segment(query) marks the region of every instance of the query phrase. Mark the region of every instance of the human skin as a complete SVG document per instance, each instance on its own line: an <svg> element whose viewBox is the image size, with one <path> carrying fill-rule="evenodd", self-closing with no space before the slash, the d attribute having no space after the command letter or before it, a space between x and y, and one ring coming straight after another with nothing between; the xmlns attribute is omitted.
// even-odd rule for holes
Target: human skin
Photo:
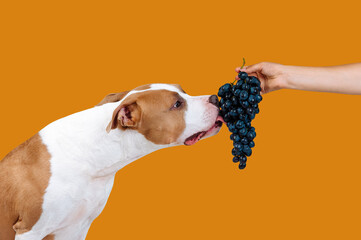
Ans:
<svg viewBox="0 0 361 240"><path fill-rule="evenodd" d="M281 89L292 89L310 91L326 92L361 95L361 63L356 63L336 66L320 67L310 67L285 65L269 62L262 62L253 65L242 67L237 67L235 72L243 71L252 76L256 76L261 82L261 94L269 93L269 92ZM237 75L236 79L239 79Z"/></svg>

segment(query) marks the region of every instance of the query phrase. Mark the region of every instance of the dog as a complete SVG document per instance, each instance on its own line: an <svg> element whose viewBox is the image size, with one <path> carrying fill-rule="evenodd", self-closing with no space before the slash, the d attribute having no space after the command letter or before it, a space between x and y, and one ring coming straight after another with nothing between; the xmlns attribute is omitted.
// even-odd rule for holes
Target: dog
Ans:
<svg viewBox="0 0 361 240"><path fill-rule="evenodd" d="M192 145L200 140L217 134L224 122L219 114L218 99L217 95L191 96L185 93L178 84L151 84L138 87L130 91L109 94L95 107L62 118L48 125L35 135L9 153L0 163L0 240L84 240L91 224L104 208L112 188L116 172L128 164L156 150L179 145Z"/></svg>

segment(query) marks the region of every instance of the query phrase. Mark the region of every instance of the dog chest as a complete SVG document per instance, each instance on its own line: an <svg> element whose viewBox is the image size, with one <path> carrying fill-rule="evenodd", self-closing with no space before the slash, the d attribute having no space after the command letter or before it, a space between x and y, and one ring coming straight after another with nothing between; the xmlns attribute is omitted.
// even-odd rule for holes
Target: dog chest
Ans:
<svg viewBox="0 0 361 240"><path fill-rule="evenodd" d="M105 206L113 185L114 176L110 177L97 179L85 178L79 179L76 184L71 184L68 182L64 182L62 178L56 179L51 179L51 183L44 197L44 214L46 219L52 219L55 228L59 228L64 227L81 222L88 223L92 222L101 213ZM57 183L62 182L62 185Z"/></svg>

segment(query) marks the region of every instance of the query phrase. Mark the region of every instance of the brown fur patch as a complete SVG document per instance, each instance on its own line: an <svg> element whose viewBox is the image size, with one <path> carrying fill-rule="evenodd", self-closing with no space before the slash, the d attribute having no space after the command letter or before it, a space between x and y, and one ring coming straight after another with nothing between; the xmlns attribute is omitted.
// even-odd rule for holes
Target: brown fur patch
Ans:
<svg viewBox="0 0 361 240"><path fill-rule="evenodd" d="M135 127L127 127L130 129L135 129L146 137L150 141L156 144L167 144L175 142L185 129L185 123L184 114L187 107L185 100L180 97L178 93L166 90L152 90L139 93L135 93L126 98L115 111L121 107L126 106L134 106L132 107L141 113L135 113L135 119L131 119L136 122ZM113 115L113 119L111 123L113 129L117 127L123 130L127 129L118 122L113 122L116 116L116 111ZM182 100L182 106L177 109L172 109L172 107L177 100Z"/></svg>
<svg viewBox="0 0 361 240"><path fill-rule="evenodd" d="M179 84L170 84L174 86L179 90L184 93L185 93L185 92Z"/></svg>
<svg viewBox="0 0 361 240"><path fill-rule="evenodd" d="M109 94L106 96L104 98L101 102L96 105L96 106L100 106L107 103L113 102L117 102L121 100L125 95L129 93L129 91L125 91L123 92L117 93L113 93ZM144 90L149 89L151 84L147 84L138 87L132 90Z"/></svg>
<svg viewBox="0 0 361 240"><path fill-rule="evenodd" d="M54 235L50 234L52 235L48 235L44 238L42 239L45 240L54 240L54 238L55 240Z"/></svg>
<svg viewBox="0 0 361 240"><path fill-rule="evenodd" d="M39 134L37 134L10 152L0 163L0 240L13 240L15 236L15 231L20 234L29 231L40 218L42 211L43 196L48 185L50 175L50 155Z"/></svg>
<svg viewBox="0 0 361 240"><path fill-rule="evenodd" d="M138 87L132 90L136 90L137 91L150 89L151 85L152 84L145 84L147 85L143 85Z"/></svg>
<svg viewBox="0 0 361 240"><path fill-rule="evenodd" d="M185 128L185 111L187 107L185 100L180 97L178 93L165 90L155 90L153 91L145 92L139 96L137 102L142 110L142 115L138 130L142 134L149 140L156 144L169 144L175 142L183 132ZM183 105L178 109L170 109L177 100L181 100Z"/></svg>
<svg viewBox="0 0 361 240"><path fill-rule="evenodd" d="M96 105L96 106L100 106L107 103L113 102L117 102L121 100L125 95L129 93L129 91L124 91L126 92L114 93L108 94L108 95L104 97L104 98L101 102Z"/></svg>

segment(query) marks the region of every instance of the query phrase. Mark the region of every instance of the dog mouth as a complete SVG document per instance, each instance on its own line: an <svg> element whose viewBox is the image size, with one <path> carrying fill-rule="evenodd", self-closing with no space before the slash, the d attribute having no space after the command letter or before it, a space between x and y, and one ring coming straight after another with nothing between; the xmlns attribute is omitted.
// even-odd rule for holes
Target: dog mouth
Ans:
<svg viewBox="0 0 361 240"><path fill-rule="evenodd" d="M225 123L225 122L221 116L217 116L216 120L214 124L211 128L206 131L201 131L194 134L189 137L184 141L184 145L185 145L189 146L194 144L210 133L211 133L215 130L221 128L222 124Z"/></svg>

